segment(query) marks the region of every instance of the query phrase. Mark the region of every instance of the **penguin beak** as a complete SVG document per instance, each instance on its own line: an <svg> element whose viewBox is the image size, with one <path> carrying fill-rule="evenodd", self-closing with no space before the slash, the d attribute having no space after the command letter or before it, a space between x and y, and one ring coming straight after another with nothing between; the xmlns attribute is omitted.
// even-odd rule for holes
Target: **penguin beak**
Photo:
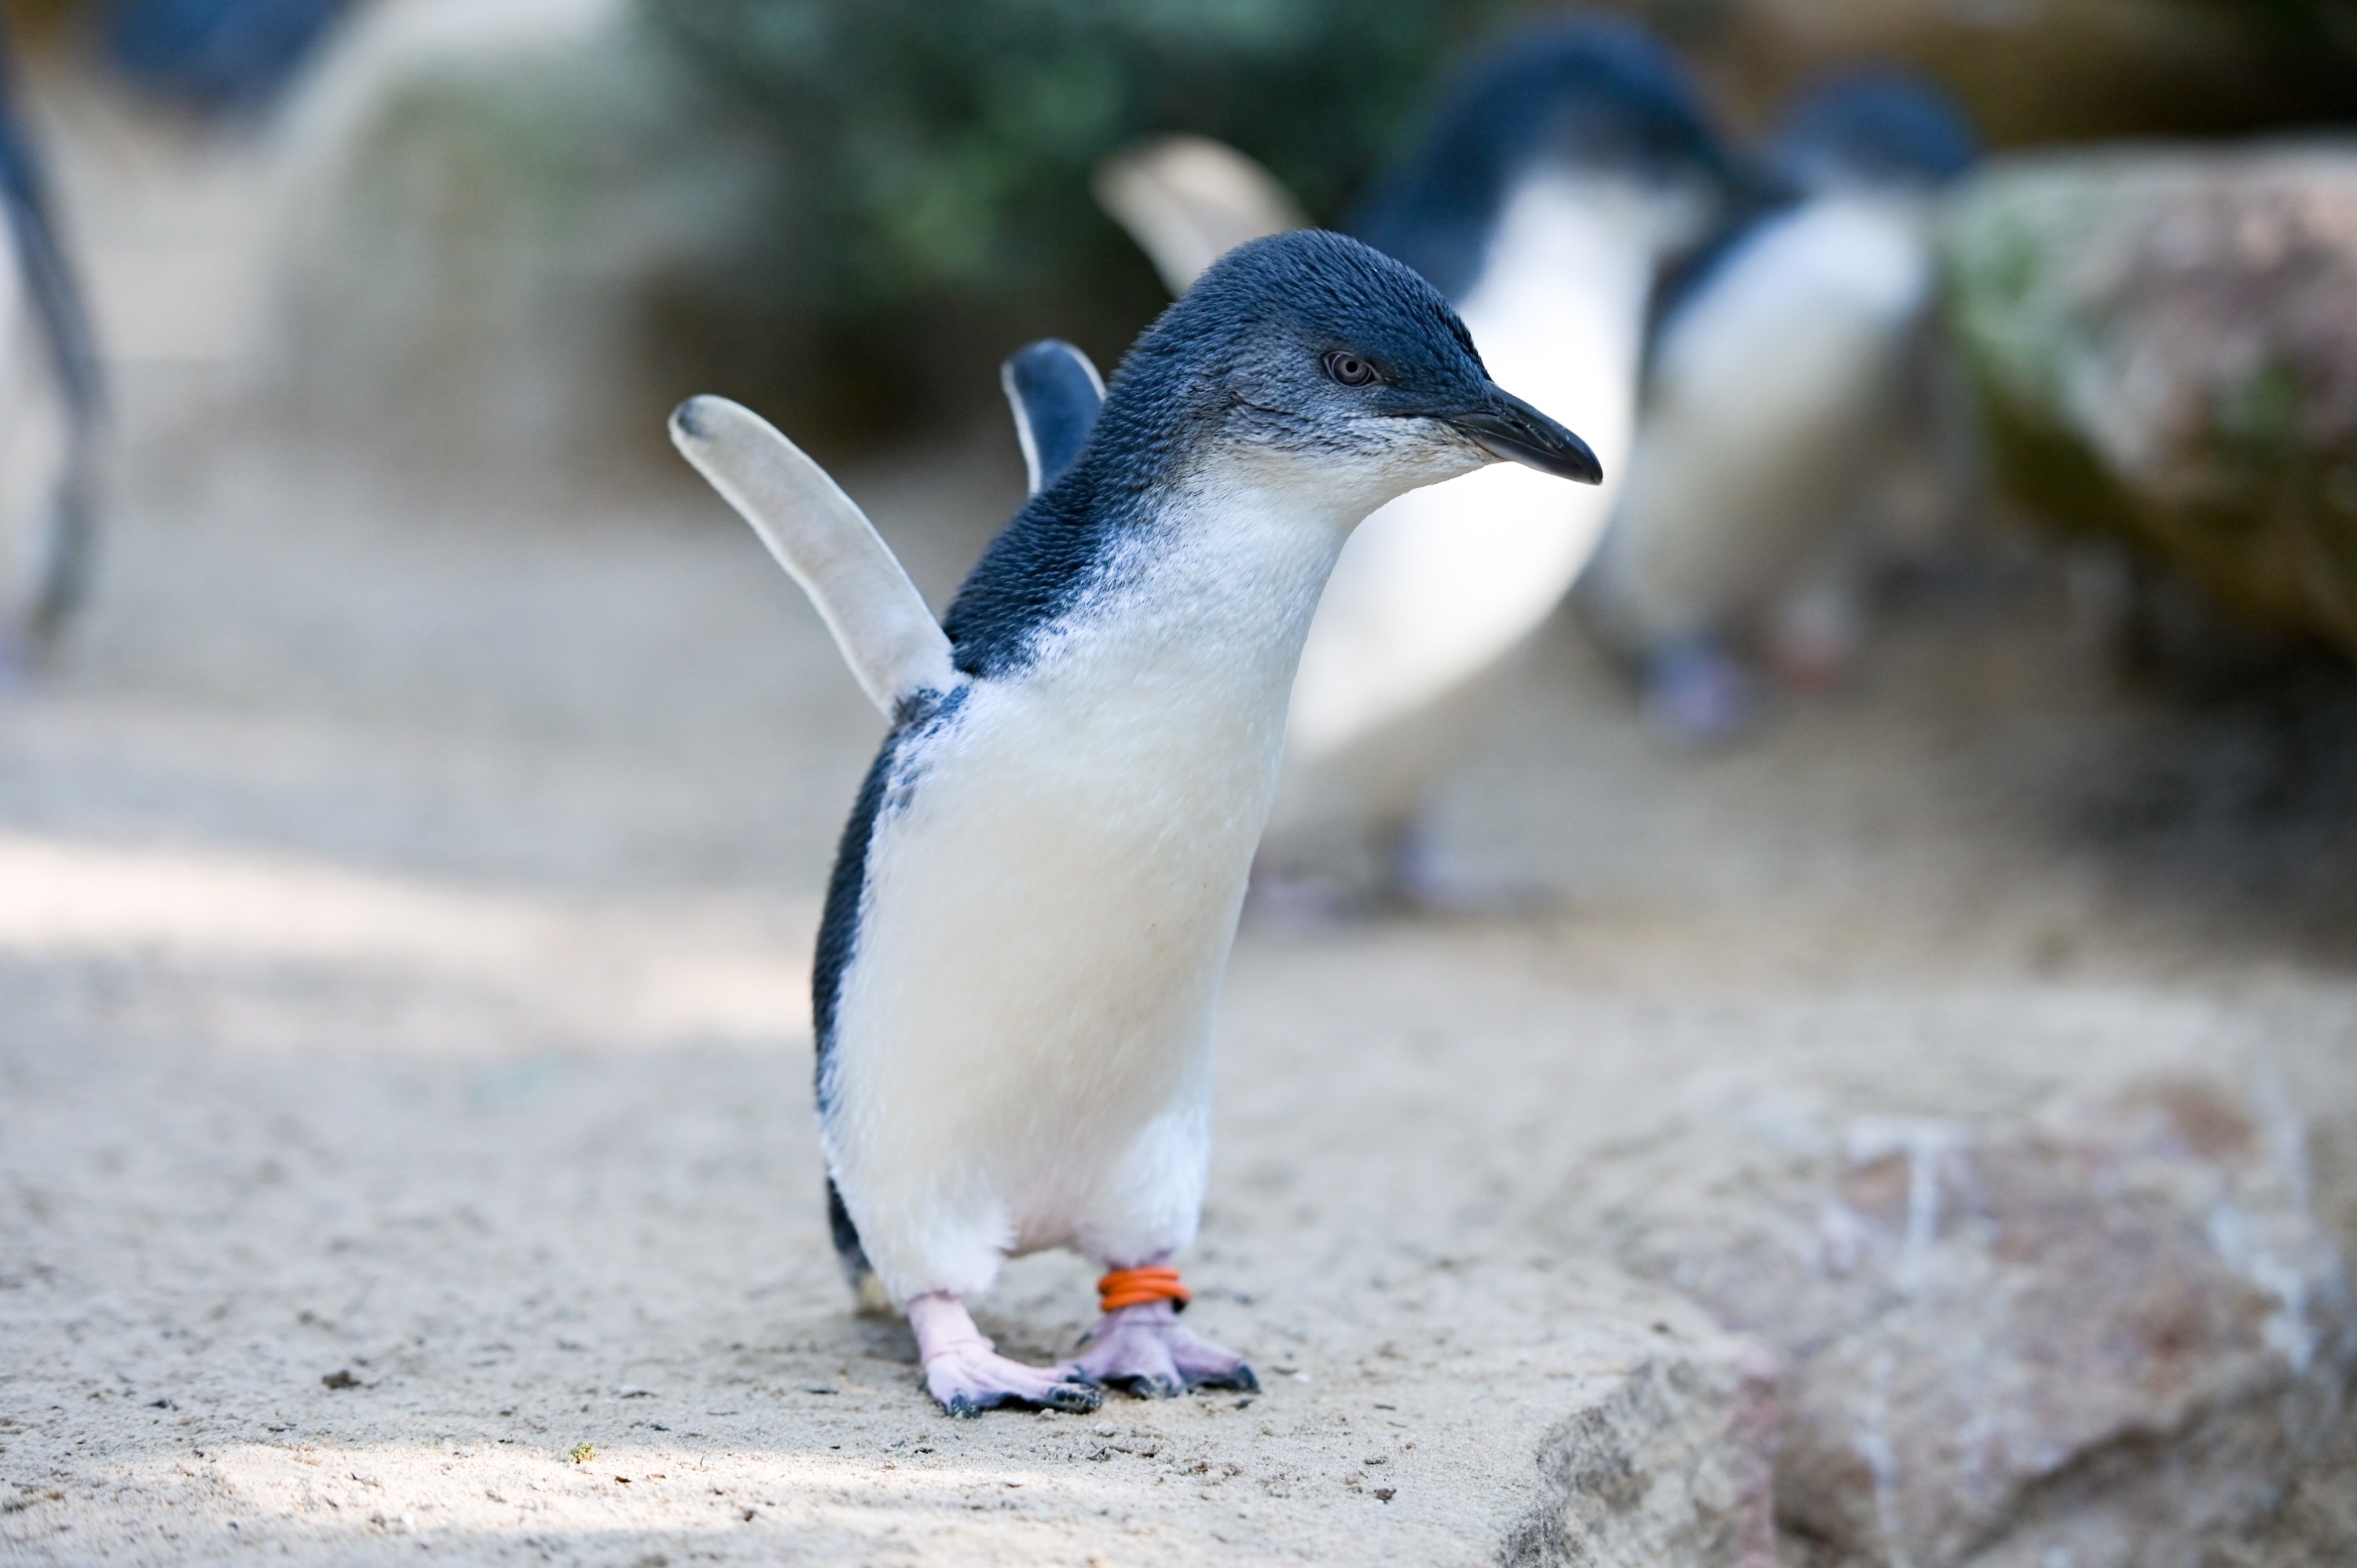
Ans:
<svg viewBox="0 0 2357 1568"><path fill-rule="evenodd" d="M1491 383L1486 403L1471 411L1448 417L1448 422L1499 458L1519 462L1550 475L1589 485L1602 482L1601 465L1585 441L1528 403Z"/></svg>

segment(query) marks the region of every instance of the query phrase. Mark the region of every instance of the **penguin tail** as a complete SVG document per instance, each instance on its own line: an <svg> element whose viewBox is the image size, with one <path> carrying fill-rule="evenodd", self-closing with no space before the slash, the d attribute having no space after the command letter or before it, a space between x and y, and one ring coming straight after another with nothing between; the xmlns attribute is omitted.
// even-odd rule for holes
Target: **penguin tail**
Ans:
<svg viewBox="0 0 2357 1568"><path fill-rule="evenodd" d="M886 1291L868 1261L856 1226L831 1175L827 1180L827 1208L832 1239L847 1282L856 1299L856 1310L861 1316L888 1317L897 1316Z"/></svg>

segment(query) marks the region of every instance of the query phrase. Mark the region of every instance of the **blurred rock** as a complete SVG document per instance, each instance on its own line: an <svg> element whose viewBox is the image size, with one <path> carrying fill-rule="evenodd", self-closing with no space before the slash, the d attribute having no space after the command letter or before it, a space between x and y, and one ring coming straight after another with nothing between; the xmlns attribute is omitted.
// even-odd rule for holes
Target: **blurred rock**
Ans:
<svg viewBox="0 0 2357 1568"><path fill-rule="evenodd" d="M1939 81L1965 102L1976 124L1997 145L2138 134L2218 133L2345 116L2351 70L2357 66L2357 10L2345 0L1620 0L1620 8L1646 16L1689 52L1733 112L1753 124L1766 124L1793 93L1827 73L1860 65L1902 63Z"/></svg>
<svg viewBox="0 0 2357 1568"><path fill-rule="evenodd" d="M2357 1352L2357 1309L2312 1187L2304 1126L2278 1084L2193 1074L2054 1099L2037 1115L1947 1119L1835 1113L1818 1102L1750 1100L1624 1160L1579 1199L1623 1264L1679 1289L1785 1358L1775 1490L1781 1520L1837 1561L1986 1568L2155 1568L2195 1562L2204 1541L2262 1520L2336 1434Z"/></svg>
<svg viewBox="0 0 2357 1568"><path fill-rule="evenodd" d="M1770 1461L1776 1423L1775 1359L1756 1345L1732 1336L1709 1335L1694 1343L1664 1344L1658 1323L1652 1337L1659 1348L1624 1362L1622 1370L1538 1434L1534 1455L1539 1487L1506 1532L1495 1556L1509 1568L1546 1568L1572 1564L1635 1568L1777 1568ZM1579 1351L1550 1346L1553 1366L1576 1365ZM1526 1373L1501 1366L1486 1387L1499 1387Z"/></svg>
<svg viewBox="0 0 2357 1568"><path fill-rule="evenodd" d="M607 467L617 455L663 459L662 416L697 381L665 312L683 295L706 301L755 291L740 256L771 173L761 139L740 130L619 0L382 0L344 28L275 128L280 165L261 370L264 395L307 432L344 436L407 462L429 456L436 470L489 465L522 477L576 464Z"/></svg>
<svg viewBox="0 0 2357 1568"><path fill-rule="evenodd" d="M2276 628L2322 636L2357 653L2357 144L2213 150L2125 150L2018 161L1975 182L1953 210L1945 236L1953 324L1982 399L1999 482L2032 514L2064 529L2106 533L2184 571L2217 597Z"/></svg>

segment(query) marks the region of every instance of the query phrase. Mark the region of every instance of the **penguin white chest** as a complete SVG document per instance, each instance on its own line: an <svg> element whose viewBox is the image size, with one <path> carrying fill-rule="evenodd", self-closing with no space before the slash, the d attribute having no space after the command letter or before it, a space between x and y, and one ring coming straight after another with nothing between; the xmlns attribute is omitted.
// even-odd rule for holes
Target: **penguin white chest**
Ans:
<svg viewBox="0 0 2357 1568"><path fill-rule="evenodd" d="M868 846L860 918L842 983L822 1099L829 1161L877 1273L891 1294L986 1288L1000 1253L1069 1244L1106 1256L1173 1249L1191 1239L1208 1159L1211 1026L1221 977L1280 758L1286 693L1311 605L1341 533L1321 520L1276 518L1186 532L1206 541L1148 547L1151 560L1114 564L1060 621L1039 633L1028 668L974 682L939 720L902 736Z"/></svg>

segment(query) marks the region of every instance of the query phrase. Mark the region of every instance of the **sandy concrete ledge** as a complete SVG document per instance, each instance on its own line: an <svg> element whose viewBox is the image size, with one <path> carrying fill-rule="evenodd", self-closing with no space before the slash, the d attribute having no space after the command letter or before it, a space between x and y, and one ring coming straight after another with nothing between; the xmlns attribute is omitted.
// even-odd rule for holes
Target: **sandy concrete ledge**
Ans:
<svg viewBox="0 0 2357 1568"><path fill-rule="evenodd" d="M119 971L20 962L0 969L0 1006L21 1024L0 1047L0 1155L12 1192L0 1277L0 1543L30 1561L413 1560L419 1545L458 1561L1431 1562L1758 1563L1769 1560L1767 1365L1674 1295L1515 1252L1507 1231L1370 1194L1367 1211L1321 1222L1329 1182L1292 1183L1283 1145L1243 1150L1270 1197L1225 1197L1195 1273L1209 1331L1254 1348L1265 1392L1151 1403L1114 1397L1095 1417L1003 1414L952 1423L923 1397L905 1329L853 1316L820 1230L801 1047L452 1057L419 1028L413 1051L240 1049L231 1035L262 985L328 1011L363 1011L384 980L312 967L184 979L176 1006L146 1001L130 1046L104 1037ZM984 1321L1012 1348L1039 1358L1070 1347L1090 1296L1079 1264L1050 1257L1019 1264ZM1318 1093L1315 1078L1263 1085L1308 1153L1354 1138L1361 1108ZM1386 1185L1431 1186L1448 1141L1397 1136ZM404 1015L463 1026L485 1002L461 992Z"/></svg>
<svg viewBox="0 0 2357 1568"><path fill-rule="evenodd" d="M1760 1363L1679 1295L1633 1280L1598 1211L1653 1160L1687 1161L1695 1182L1646 1181L1644 1237L1702 1237L1784 1177L1732 1133L1795 1091L1834 1118L1909 1115L2007 1127L2059 1093L2262 1057L2314 1067L2319 1226L2357 1240L2347 1088L2356 1001L2335 799L2294 776L2282 832L2203 806L2215 757L2229 804L2268 778L2264 730L2126 707L2076 669L2033 603L1983 629L1894 646L1873 687L1721 760L1666 762L1591 667L1549 643L1448 812L1455 849L1556 889L1551 917L1250 933L1222 1004L1219 1147L1192 1309L1269 1375L1264 1396L947 1423L922 1399L904 1333L853 1318L822 1235L801 992L813 895L875 727L819 631L740 530L698 512L443 518L253 459L155 480L121 519L95 618L50 681L0 711L0 1555L33 1562L346 1561L771 1562L1741 1562L1760 1552ZM889 485L856 486L938 591L973 553L971 474L910 464ZM1042 1258L1015 1268L984 1323L1027 1357L1068 1348L1090 1298L1078 1263ZM2345 1563L2352 1534L2324 1462L2283 1484L2305 1556L2218 1557L2235 1565ZM2194 803L2125 849L2071 825L2147 798ZM1788 1535L1786 1562L1834 1561Z"/></svg>

